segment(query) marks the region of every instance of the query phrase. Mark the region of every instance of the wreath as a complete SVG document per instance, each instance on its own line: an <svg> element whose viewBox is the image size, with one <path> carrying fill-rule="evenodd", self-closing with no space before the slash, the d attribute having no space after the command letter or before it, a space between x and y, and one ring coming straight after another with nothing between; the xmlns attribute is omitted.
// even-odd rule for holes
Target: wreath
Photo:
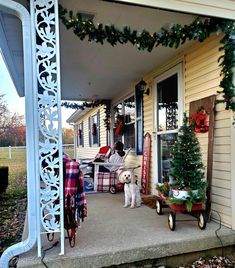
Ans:
<svg viewBox="0 0 235 268"><path fill-rule="evenodd" d="M116 124L115 135L116 136L122 135L124 132L124 124L125 126L124 121L124 116L122 115L118 115L116 120Z"/></svg>
<svg viewBox="0 0 235 268"><path fill-rule="evenodd" d="M194 132L199 133L204 133L208 131L209 130L209 126L206 120L207 118L207 113L203 107L200 107L197 112L198 113L193 114L191 120L194 127Z"/></svg>
<svg viewBox="0 0 235 268"><path fill-rule="evenodd" d="M92 135L95 136L97 135L97 127L96 123L93 123L92 128Z"/></svg>

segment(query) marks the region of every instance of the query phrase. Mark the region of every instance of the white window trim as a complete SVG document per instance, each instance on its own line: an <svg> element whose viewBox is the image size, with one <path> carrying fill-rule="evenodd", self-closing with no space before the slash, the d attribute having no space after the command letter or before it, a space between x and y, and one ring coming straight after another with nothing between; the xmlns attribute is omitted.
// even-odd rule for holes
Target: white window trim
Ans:
<svg viewBox="0 0 235 268"><path fill-rule="evenodd" d="M160 134L173 133L178 133L178 130L182 124L183 119L184 103L184 89L183 68L183 63L180 63L175 66L171 68L155 78L153 83L154 87L154 93L153 91L154 97L154 104L153 125L153 130L154 128L153 135L153 163L156 163L156 165L153 165L153 174L154 182L153 180L154 185L159 182L158 181L158 160L159 162L158 155L158 137ZM157 128L157 84L162 81L175 74L177 73L178 75L178 129L174 130L164 131L158 131Z"/></svg>

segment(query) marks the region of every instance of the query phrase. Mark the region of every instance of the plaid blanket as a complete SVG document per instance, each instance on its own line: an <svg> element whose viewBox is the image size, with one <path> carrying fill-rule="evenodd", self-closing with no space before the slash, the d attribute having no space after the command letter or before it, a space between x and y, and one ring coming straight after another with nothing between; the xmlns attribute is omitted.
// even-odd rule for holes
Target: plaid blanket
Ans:
<svg viewBox="0 0 235 268"><path fill-rule="evenodd" d="M64 190L65 204L65 208L69 209L76 209L76 216L78 223L78 225L82 219L82 222L86 216L87 218L87 207L86 198L84 190L84 180L83 175L80 169L79 168L79 164L75 161L67 157L63 157L64 171Z"/></svg>
<svg viewBox="0 0 235 268"><path fill-rule="evenodd" d="M116 182L116 172L98 172L97 175L98 180L97 189L98 192L109 192L111 186L114 186Z"/></svg>

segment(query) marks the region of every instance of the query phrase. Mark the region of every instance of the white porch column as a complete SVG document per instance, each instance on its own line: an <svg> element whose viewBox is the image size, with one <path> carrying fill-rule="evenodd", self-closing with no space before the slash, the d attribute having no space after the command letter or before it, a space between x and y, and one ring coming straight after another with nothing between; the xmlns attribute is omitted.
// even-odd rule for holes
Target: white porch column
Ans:
<svg viewBox="0 0 235 268"><path fill-rule="evenodd" d="M58 0L31 0L30 5L30 9L32 29L32 42L34 74L34 87L37 88L37 99L35 105L37 108L37 122L38 126L36 135L38 142L36 148L38 155L38 170L39 174L38 189L38 213L39 217L38 228L38 256L41 256L41 235L47 233L59 233L61 244L61 254L64 254L64 237L63 196L63 181L62 158L61 104L60 71L59 34L58 9Z"/></svg>
<svg viewBox="0 0 235 268"><path fill-rule="evenodd" d="M4 251L0 259L0 268L7 268L9 262L12 257L16 256L28 251L35 245L37 236L37 231L36 224L38 216L36 212L37 208L36 195L37 191L36 186L38 176L35 159L37 158L37 154L35 152L36 145L35 136L35 130L37 129L35 120L36 116L36 108L34 104L35 94L34 95L35 90L32 85L32 60L31 37L30 33L31 29L30 15L28 11L22 5L17 2L10 0L0 0L0 7L8 13L10 13L16 16L21 20L22 24L23 41L24 63L24 88L25 92L26 132L26 140L27 148L26 146L27 166L27 209L28 231L28 235L27 239L8 248Z"/></svg>

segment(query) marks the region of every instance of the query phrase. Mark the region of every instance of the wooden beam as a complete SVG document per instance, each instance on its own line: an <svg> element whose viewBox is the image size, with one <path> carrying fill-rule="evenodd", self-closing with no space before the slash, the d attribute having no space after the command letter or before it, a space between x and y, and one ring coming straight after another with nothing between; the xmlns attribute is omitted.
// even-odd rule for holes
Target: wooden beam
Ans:
<svg viewBox="0 0 235 268"><path fill-rule="evenodd" d="M191 102L190 101L189 116L190 117L195 113L197 112L198 108L203 107L208 114L209 116L209 125L208 142L207 163L207 181L208 185L206 194L207 196L206 207L206 211L207 219L209 219L210 212L211 208L211 191L212 181L213 161L213 156L214 138L215 118L215 109L216 95L211 95L213 96L206 97L202 99Z"/></svg>

